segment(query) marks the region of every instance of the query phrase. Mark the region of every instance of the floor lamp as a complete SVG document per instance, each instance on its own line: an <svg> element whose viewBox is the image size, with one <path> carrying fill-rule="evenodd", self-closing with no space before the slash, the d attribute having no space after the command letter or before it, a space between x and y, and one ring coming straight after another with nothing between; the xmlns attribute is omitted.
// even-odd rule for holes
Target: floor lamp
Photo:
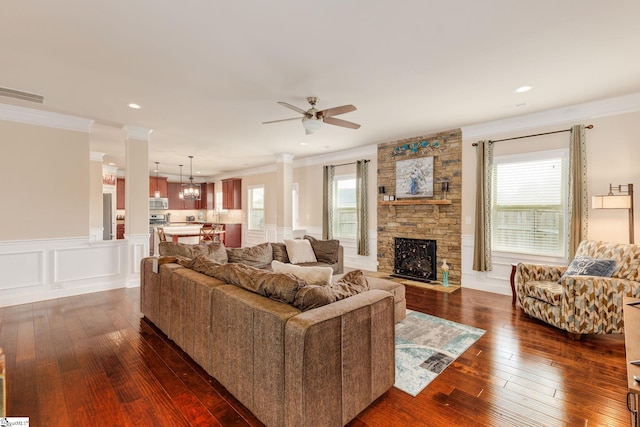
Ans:
<svg viewBox="0 0 640 427"><path fill-rule="evenodd" d="M593 196L592 201L592 205L593 209L628 209L629 213L629 242L633 244L634 242L634 219L633 196L633 184L620 185L614 186L610 184L609 192L607 195Z"/></svg>

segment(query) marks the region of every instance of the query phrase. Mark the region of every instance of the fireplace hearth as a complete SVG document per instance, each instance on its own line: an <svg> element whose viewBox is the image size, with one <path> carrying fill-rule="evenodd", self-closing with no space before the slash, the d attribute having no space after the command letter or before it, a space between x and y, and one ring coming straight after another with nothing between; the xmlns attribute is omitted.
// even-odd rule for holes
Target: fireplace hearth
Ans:
<svg viewBox="0 0 640 427"><path fill-rule="evenodd" d="M429 282L437 280L437 268L436 264L437 248L435 240L422 239L402 238L395 237L394 240L394 271L392 276L402 278L412 279L429 283Z"/></svg>

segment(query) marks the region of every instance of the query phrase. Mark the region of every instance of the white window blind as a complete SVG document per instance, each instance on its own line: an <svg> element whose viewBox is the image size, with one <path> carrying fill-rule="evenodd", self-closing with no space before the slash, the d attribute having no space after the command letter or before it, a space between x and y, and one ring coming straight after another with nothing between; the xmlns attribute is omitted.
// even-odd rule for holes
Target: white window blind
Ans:
<svg viewBox="0 0 640 427"><path fill-rule="evenodd" d="M333 235L336 237L350 237L355 238L357 230L356 190L355 175L346 175L334 177L334 196Z"/></svg>
<svg viewBox="0 0 640 427"><path fill-rule="evenodd" d="M493 175L492 204L492 250L554 256L561 256L565 253L567 214L567 150L552 150L540 152L496 157L494 161Z"/></svg>

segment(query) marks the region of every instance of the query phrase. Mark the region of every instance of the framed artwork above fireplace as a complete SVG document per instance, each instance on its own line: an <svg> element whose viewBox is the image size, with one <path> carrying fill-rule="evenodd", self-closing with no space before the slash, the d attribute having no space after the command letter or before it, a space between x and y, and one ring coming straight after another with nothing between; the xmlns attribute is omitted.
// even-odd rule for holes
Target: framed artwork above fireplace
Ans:
<svg viewBox="0 0 640 427"><path fill-rule="evenodd" d="M396 198L408 198L433 197L433 182L434 160L432 156L405 160L398 160L396 163Z"/></svg>

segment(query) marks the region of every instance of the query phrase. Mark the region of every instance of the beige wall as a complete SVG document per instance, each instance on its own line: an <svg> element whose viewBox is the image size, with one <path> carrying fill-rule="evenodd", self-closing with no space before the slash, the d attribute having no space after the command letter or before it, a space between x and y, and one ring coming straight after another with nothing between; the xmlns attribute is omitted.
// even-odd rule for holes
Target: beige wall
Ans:
<svg viewBox="0 0 640 427"><path fill-rule="evenodd" d="M0 135L2 135L2 159L0 195L3 205L0 211L0 240L18 240L89 236L89 212L90 198L89 179L90 175L89 136L85 133L3 121L0 121Z"/></svg>
<svg viewBox="0 0 640 427"><path fill-rule="evenodd" d="M587 159L587 183L590 203L592 195L607 194L610 183L617 184L634 184L636 191L640 191L640 170L636 160L640 158L640 145L638 141L638 123L640 123L640 112L637 112L583 121L584 125L593 124L594 128L586 131ZM616 242L628 242L628 219L627 212L622 210L594 210L590 207L588 214L588 238ZM475 148L471 144L476 141L465 138L463 131L463 183L462 187L463 207L462 211L463 221L462 234L472 235L474 231L473 220L475 213ZM494 156L568 147L569 132L546 136L495 143ZM499 139L565 129L578 122L559 126L530 129L523 131L492 135L483 139ZM640 209L640 197L635 197L634 210ZM638 215L636 215L636 243L640 235L638 228Z"/></svg>

